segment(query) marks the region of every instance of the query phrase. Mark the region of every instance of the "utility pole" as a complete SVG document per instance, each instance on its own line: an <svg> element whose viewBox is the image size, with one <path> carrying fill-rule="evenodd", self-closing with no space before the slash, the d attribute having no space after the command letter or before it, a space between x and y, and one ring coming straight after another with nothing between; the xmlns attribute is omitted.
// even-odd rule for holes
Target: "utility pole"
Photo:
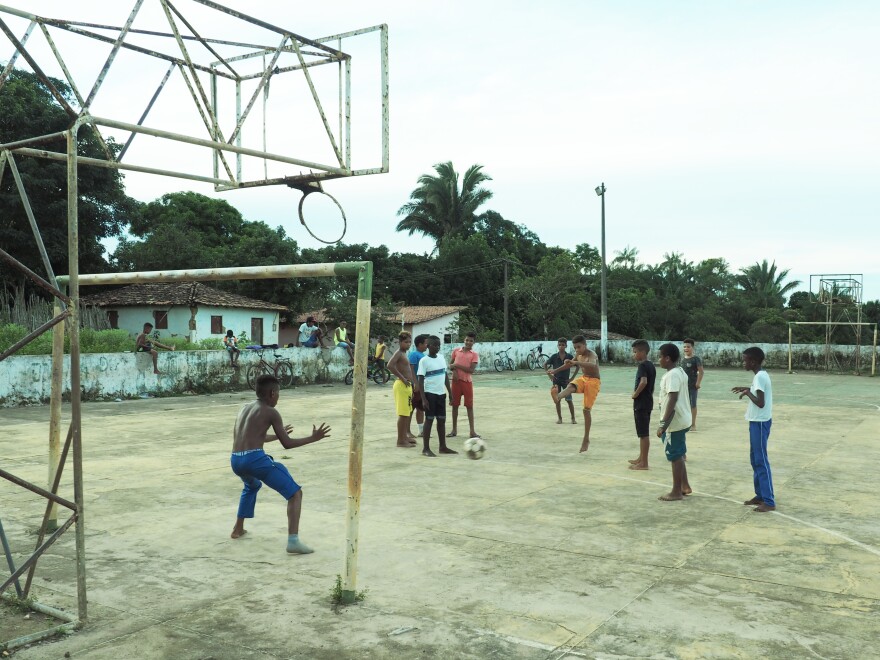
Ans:
<svg viewBox="0 0 880 660"><path fill-rule="evenodd" d="M503 336L506 343L508 340L508 302L509 298L508 291L508 262L505 258L504 263L504 302L503 306L504 324Z"/></svg>
<svg viewBox="0 0 880 660"><path fill-rule="evenodd" d="M608 339L607 328L607 302L606 279L606 252L605 229L605 196L606 188L604 182L600 186L595 188L596 194L601 197L601 258L602 262L601 279L601 315L600 346L601 360L606 363L608 359L607 346Z"/></svg>

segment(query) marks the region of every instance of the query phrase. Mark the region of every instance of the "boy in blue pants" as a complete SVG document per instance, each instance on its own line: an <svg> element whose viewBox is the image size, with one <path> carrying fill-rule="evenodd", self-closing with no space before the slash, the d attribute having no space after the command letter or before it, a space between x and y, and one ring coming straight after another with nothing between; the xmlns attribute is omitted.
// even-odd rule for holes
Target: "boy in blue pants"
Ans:
<svg viewBox="0 0 880 660"><path fill-rule="evenodd" d="M775 511L776 507L773 491L772 476L767 451L767 447L772 421L772 389L769 374L761 368L766 355L759 347L749 347L743 353L743 364L745 369L755 374L750 387L733 387L732 392L739 394L739 398L748 397L749 401L745 417L749 424L750 446L750 458L753 471L755 497L743 503L748 506L757 505L754 511L759 512Z"/></svg>
<svg viewBox="0 0 880 660"><path fill-rule="evenodd" d="M232 470L244 483L239 504L237 518L231 537L235 539L247 534L244 525L245 518L253 518L257 495L264 482L287 500L288 534L287 552L293 554L307 554L314 551L299 540L298 531L302 500L302 489L293 479L285 466L274 461L263 449L264 442L278 440L286 450L312 443L329 436L330 428L323 424L319 427L314 426L311 436L300 438L288 437L293 427L283 423L280 413L276 409L280 392L279 380L274 376L266 374L258 376L256 383L257 400L244 406L239 413L235 423L231 463ZM266 435L270 427L275 431L275 435Z"/></svg>

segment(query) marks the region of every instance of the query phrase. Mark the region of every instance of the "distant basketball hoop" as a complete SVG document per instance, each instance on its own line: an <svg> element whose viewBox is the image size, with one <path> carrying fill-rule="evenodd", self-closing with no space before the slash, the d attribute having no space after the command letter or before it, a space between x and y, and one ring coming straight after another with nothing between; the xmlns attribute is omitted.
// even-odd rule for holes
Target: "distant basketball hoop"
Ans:
<svg viewBox="0 0 880 660"><path fill-rule="evenodd" d="M307 185L302 185L290 186L302 191L302 196L298 205L298 214L300 222L309 234L316 240L322 243L329 244L334 244L340 242L344 237L347 231L347 219L343 208L336 198L324 191L320 181ZM331 240L325 240L316 235L309 227L305 220L303 212L304 204L308 196L314 193L320 193L328 197L339 210L342 220L342 232L338 238Z"/></svg>

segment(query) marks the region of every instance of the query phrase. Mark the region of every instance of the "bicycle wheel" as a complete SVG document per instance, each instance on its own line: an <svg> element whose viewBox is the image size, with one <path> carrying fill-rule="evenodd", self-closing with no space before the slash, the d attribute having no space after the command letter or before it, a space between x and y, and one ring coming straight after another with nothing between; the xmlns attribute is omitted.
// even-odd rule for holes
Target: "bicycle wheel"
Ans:
<svg viewBox="0 0 880 660"><path fill-rule="evenodd" d="M344 378L344 381L346 385L352 385L353 381L353 369L350 369L347 373Z"/></svg>
<svg viewBox="0 0 880 660"><path fill-rule="evenodd" d="M505 366L502 360L499 358L494 361L494 366L496 370L496 371L500 372L504 370Z"/></svg>
<svg viewBox="0 0 880 660"><path fill-rule="evenodd" d="M391 375L390 371L386 368L374 370L372 377L375 383L381 385L386 383L390 379Z"/></svg>
<svg viewBox="0 0 880 660"><path fill-rule="evenodd" d="M276 369L276 375L282 388L287 387L292 387L294 382L294 376L292 364L286 361L277 362Z"/></svg>
<svg viewBox="0 0 880 660"><path fill-rule="evenodd" d="M537 359L537 363L538 367L542 370L546 370L546 366L549 359L548 355L541 353Z"/></svg>
<svg viewBox="0 0 880 660"><path fill-rule="evenodd" d="M269 372L262 364L250 365L247 370L246 379L249 387L252 389L256 389L256 381L259 376Z"/></svg>
<svg viewBox="0 0 880 660"><path fill-rule="evenodd" d="M538 364L536 359L535 358L534 354L530 353L527 357L527 365L530 370L534 370Z"/></svg>

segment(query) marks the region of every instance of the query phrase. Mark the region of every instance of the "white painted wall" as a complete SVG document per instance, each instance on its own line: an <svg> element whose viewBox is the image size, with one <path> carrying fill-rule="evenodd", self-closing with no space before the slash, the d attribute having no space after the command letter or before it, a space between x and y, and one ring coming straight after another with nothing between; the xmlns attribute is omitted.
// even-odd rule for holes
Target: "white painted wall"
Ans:
<svg viewBox="0 0 880 660"><path fill-rule="evenodd" d="M451 333L449 327L458 317L458 313L453 313L425 322L412 325L406 323L406 319L404 319L406 329L415 337L421 334L436 335L443 341L445 334Z"/></svg>
<svg viewBox="0 0 880 660"><path fill-rule="evenodd" d="M211 337L220 338L225 335L226 329L232 329L237 337L244 330L250 338L251 332L251 318L263 318L263 343L268 344L278 343L278 311L205 306L199 306L196 315L196 331L190 334L189 324L191 313L188 307L175 306L168 309L168 329L159 330L160 337L168 337L175 335L182 337L189 337L192 342ZM152 311L162 309L161 307L105 307L105 312L118 311L118 326L135 336L143 331L143 324L147 322L154 323ZM211 334L211 317L215 315L222 316L224 331L219 334Z"/></svg>

